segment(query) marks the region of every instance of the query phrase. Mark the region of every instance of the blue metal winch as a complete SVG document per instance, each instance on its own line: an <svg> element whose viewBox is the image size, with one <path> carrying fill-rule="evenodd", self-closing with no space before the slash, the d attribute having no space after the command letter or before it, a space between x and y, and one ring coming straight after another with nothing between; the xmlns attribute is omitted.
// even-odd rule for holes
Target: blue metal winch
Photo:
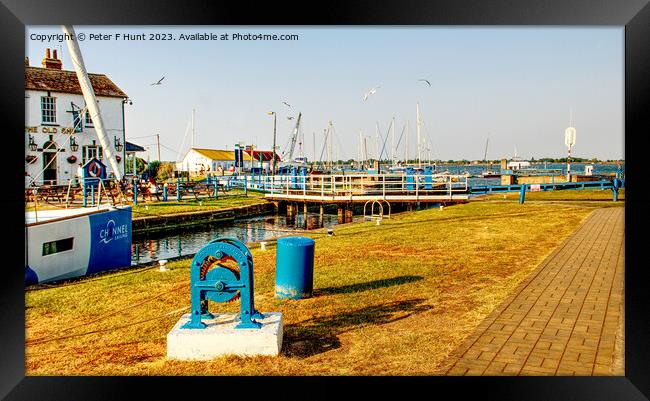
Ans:
<svg viewBox="0 0 650 401"><path fill-rule="evenodd" d="M254 308L253 281L253 259L249 249L238 238L222 237L212 241L201 249L194 257L192 261L190 274L191 282L191 314L190 321L183 325L182 329L202 329L208 326L201 320L208 319L213 319L214 315L208 311L208 300L215 302L228 302L241 298L238 329L259 329L262 325L254 319L264 319L263 315Z"/></svg>

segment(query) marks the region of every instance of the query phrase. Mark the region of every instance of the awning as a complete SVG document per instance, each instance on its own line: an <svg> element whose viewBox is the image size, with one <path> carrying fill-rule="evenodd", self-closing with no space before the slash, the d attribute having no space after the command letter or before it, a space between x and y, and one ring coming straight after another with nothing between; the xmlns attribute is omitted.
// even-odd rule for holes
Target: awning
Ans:
<svg viewBox="0 0 650 401"><path fill-rule="evenodd" d="M271 151L257 151L253 150L252 153L253 158L256 162L260 160L260 155L261 153L262 161L272 161L273 157L273 152ZM244 160L250 159L251 155L251 151L249 150L245 150L243 151L247 154L248 158L244 157ZM275 153L276 158L276 162L281 160L280 156L276 154Z"/></svg>
<svg viewBox="0 0 650 401"><path fill-rule="evenodd" d="M144 152L145 150L145 148L141 146L126 141L125 144L125 151L128 152Z"/></svg>

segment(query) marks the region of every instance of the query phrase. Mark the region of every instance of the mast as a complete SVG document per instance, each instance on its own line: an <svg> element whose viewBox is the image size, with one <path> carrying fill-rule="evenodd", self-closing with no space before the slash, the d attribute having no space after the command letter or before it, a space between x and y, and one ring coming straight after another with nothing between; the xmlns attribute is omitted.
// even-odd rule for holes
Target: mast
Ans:
<svg viewBox="0 0 650 401"><path fill-rule="evenodd" d="M316 149L316 138L315 131L313 131L313 159L312 159L315 163Z"/></svg>
<svg viewBox="0 0 650 401"><path fill-rule="evenodd" d="M391 148L391 161L392 165L395 165L395 158L396 154L395 145L395 117L393 117L392 126Z"/></svg>
<svg viewBox="0 0 650 401"><path fill-rule="evenodd" d="M489 140L489 134L488 134L486 142L484 156L483 161L485 161L487 160L487 156Z"/></svg>
<svg viewBox="0 0 650 401"><path fill-rule="evenodd" d="M405 164L408 164L409 158L409 142L410 128L410 124L408 119L407 122L407 130L406 141L405 148L406 146L405 159Z"/></svg>
<svg viewBox="0 0 650 401"><path fill-rule="evenodd" d="M416 114L417 142L417 151L418 163L418 167L421 167L421 145L420 118L420 114L419 101L416 106Z"/></svg>
<svg viewBox="0 0 650 401"><path fill-rule="evenodd" d="M331 169L333 166L332 144L332 142L331 138L332 136L331 130L332 128L332 121L330 121L329 120L327 141L328 145L328 156L329 168Z"/></svg>
<svg viewBox="0 0 650 401"><path fill-rule="evenodd" d="M122 180L122 174L119 169L119 165L116 159L115 154L105 131L104 125L92 85L88 76L79 46L76 40L76 36L73 26L63 25L62 29L65 35L67 44L76 74L87 106L105 156L108 160L110 165L117 180Z"/></svg>

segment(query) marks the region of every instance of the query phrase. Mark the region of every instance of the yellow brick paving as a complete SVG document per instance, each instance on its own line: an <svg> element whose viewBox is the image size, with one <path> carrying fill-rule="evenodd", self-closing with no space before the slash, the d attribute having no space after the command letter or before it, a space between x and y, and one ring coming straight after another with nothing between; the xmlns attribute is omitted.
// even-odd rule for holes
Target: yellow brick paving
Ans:
<svg viewBox="0 0 650 401"><path fill-rule="evenodd" d="M623 350L615 347L622 319L624 300L624 207L596 209L575 232L547 257L533 273L489 316L479 326L472 335L441 364L440 373L448 375L528 375L539 376L556 375L561 376L624 375L620 362Z"/></svg>

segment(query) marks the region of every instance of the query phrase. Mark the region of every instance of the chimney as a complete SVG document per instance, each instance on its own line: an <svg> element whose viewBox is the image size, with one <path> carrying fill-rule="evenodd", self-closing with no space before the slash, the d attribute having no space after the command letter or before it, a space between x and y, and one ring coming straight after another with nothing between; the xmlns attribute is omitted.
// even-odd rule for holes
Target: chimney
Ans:
<svg viewBox="0 0 650 401"><path fill-rule="evenodd" d="M50 49L48 48L47 47L45 57L42 61L42 64L44 68L55 69L61 70L62 68L62 62L57 57L57 50L53 50L53 56L51 59L50 54Z"/></svg>

